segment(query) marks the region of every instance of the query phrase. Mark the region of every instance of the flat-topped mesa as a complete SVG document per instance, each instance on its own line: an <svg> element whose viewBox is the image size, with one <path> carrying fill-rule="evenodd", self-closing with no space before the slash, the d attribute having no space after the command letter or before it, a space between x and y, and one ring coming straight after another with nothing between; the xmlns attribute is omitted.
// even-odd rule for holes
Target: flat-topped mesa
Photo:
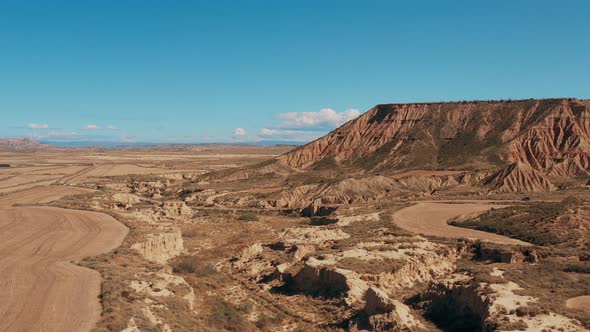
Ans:
<svg viewBox="0 0 590 332"><path fill-rule="evenodd" d="M330 160L349 167L371 172L396 172L413 169L435 169L444 168L497 170L518 162L518 170L526 168L521 174L535 174L539 176L577 176L590 174L590 101L570 98L506 101L490 101L378 105L359 117L350 121L328 134L306 145L276 158L283 164L297 169L308 169L322 161ZM545 180L537 178L529 189L541 187L551 190L553 186Z"/></svg>

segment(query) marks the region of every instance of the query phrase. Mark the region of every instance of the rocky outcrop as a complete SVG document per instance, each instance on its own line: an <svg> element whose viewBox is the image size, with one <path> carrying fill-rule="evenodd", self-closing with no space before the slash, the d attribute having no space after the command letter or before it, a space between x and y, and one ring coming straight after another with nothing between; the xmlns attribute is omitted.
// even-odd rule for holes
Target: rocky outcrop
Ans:
<svg viewBox="0 0 590 332"><path fill-rule="evenodd" d="M370 287L365 294L365 306L364 311L369 317L369 327L371 331L421 331L425 330L424 325L414 317L409 307L397 300L390 299L385 292L375 287Z"/></svg>
<svg viewBox="0 0 590 332"><path fill-rule="evenodd" d="M438 326L451 330L458 330L503 331L516 329L531 331L586 331L579 322L573 319L553 313L534 314L529 316L517 313L524 312L527 307L536 303L538 299L524 295L516 294L523 290L519 285L510 281L498 284L476 283L471 277L461 274L455 274L431 284L426 293L421 296L427 312L425 316L436 322Z"/></svg>
<svg viewBox="0 0 590 332"><path fill-rule="evenodd" d="M337 210L338 206L329 206L323 205L322 199L314 199L308 206L304 208L301 212L302 216L310 217L319 216L327 216L331 214ZM301 204L303 202L304 205L307 200L304 196L302 197L298 197L292 205L287 207L294 207Z"/></svg>
<svg viewBox="0 0 590 332"><path fill-rule="evenodd" d="M363 298L365 292L369 286L361 279L359 274L354 271L324 265L323 262L311 257L305 262L304 266L293 278L293 286L299 291L316 295L320 295L328 297L335 297L345 295L348 303L352 304Z"/></svg>
<svg viewBox="0 0 590 332"><path fill-rule="evenodd" d="M280 234L279 236L283 242L287 244L304 245L324 245L332 241L344 239L351 236L340 229L319 229L315 227L296 227L287 229Z"/></svg>
<svg viewBox="0 0 590 332"><path fill-rule="evenodd" d="M155 298L164 297L178 296L187 301L190 309L193 310L195 305L195 294L193 288L187 283L183 277L163 272L143 274L141 280L135 280L131 281L130 287L135 291Z"/></svg>
<svg viewBox="0 0 590 332"><path fill-rule="evenodd" d="M297 290L308 293L344 297L349 304L363 302L365 293L369 287L374 286L384 287L389 290L400 290L410 288L420 283L426 283L449 273L455 269L455 263L462 251L455 248L436 244L419 238L408 240L398 239L398 243L386 249L381 242L368 242L362 243L356 248L316 257L309 257L302 267L293 277L294 286ZM368 261L377 262L384 266L391 266L375 272L350 270L338 264L347 260L356 260L361 264ZM355 269L353 264L350 269Z"/></svg>
<svg viewBox="0 0 590 332"><path fill-rule="evenodd" d="M544 173L561 176L569 176L588 175L590 164L590 109L588 101L562 100L553 105L544 113L542 117L515 139L510 145L509 155L511 160L522 162Z"/></svg>
<svg viewBox="0 0 590 332"><path fill-rule="evenodd" d="M376 314L389 312L395 309L395 305L384 292L377 288L372 287L367 290L365 294L365 306L364 310L368 315L372 315Z"/></svg>
<svg viewBox="0 0 590 332"><path fill-rule="evenodd" d="M118 203L129 205L136 204L140 202L141 198L137 196L132 194L122 193L117 193L112 195L112 200L113 200Z"/></svg>
<svg viewBox="0 0 590 332"><path fill-rule="evenodd" d="M134 181L128 185L128 189L131 193L135 193L140 194L143 196L148 197L155 199L159 199L162 197L162 193L166 187L170 185L170 180L166 179L163 181Z"/></svg>
<svg viewBox="0 0 590 332"><path fill-rule="evenodd" d="M137 250L145 259L160 263L164 263L169 259L178 256L184 249L182 236L180 231L175 231L177 232L147 234L145 241L134 244L131 248Z"/></svg>
<svg viewBox="0 0 590 332"><path fill-rule="evenodd" d="M194 211L182 201L168 201L163 203L162 209L165 216L170 218L179 217L191 217Z"/></svg>
<svg viewBox="0 0 590 332"><path fill-rule="evenodd" d="M487 180L486 184L490 185L495 192L518 192L541 191L552 191L557 188L540 172L528 165L520 162L516 162L508 166L497 173Z"/></svg>
<svg viewBox="0 0 590 332"><path fill-rule="evenodd" d="M434 279L441 277L449 273L455 268L455 264L460 254L456 249L439 247L440 254L432 252L418 252L409 256L400 269L391 273L383 273L369 278L375 283L385 285L394 289L402 289L408 287L414 287L417 283L429 282Z"/></svg>
<svg viewBox="0 0 590 332"><path fill-rule="evenodd" d="M537 263L539 259L537 251L533 249L524 248L520 249L511 247L504 247L500 248L496 247L487 247L483 245L477 249L477 259L482 260L488 260L493 262L513 264L518 263L526 262L533 263Z"/></svg>

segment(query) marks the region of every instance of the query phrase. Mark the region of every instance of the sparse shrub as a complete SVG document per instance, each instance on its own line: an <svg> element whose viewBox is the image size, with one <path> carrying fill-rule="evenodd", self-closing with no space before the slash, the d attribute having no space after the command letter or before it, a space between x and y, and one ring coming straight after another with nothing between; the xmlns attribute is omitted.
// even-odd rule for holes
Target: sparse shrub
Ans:
<svg viewBox="0 0 590 332"><path fill-rule="evenodd" d="M227 302L222 297L212 297L208 299L208 305L213 309L207 325L212 326L219 327L226 330L233 331L246 331L249 324L242 316L235 306Z"/></svg>
<svg viewBox="0 0 590 332"><path fill-rule="evenodd" d="M246 314L247 314L251 313L253 309L253 304L248 301L244 301L235 306L236 310L237 310Z"/></svg>
<svg viewBox="0 0 590 332"><path fill-rule="evenodd" d="M197 261L195 257L191 256L183 256L178 259L172 264L173 272L180 274L193 274L197 276L202 277L210 275L216 272L213 266L209 264L203 264Z"/></svg>
<svg viewBox="0 0 590 332"><path fill-rule="evenodd" d="M519 317L527 316L532 317L534 317L540 314L544 313L542 309L538 307L534 306L522 306L517 308L515 314Z"/></svg>
<svg viewBox="0 0 590 332"><path fill-rule="evenodd" d="M517 320L519 321L507 322L502 322L498 325L494 327L498 330L515 331L515 330L520 331L524 331L528 328L528 324L522 320Z"/></svg>
<svg viewBox="0 0 590 332"><path fill-rule="evenodd" d="M575 263L571 264L564 268L565 273L566 272L572 272L579 273L590 274L590 263L586 262L582 262L578 263Z"/></svg>
<svg viewBox="0 0 590 332"><path fill-rule="evenodd" d="M244 221L257 221L259 220L257 215L255 213L251 212L245 212L239 216L239 220Z"/></svg>
<svg viewBox="0 0 590 332"><path fill-rule="evenodd" d="M279 324L284 318L284 314L280 313L279 314L272 316L265 314L260 315L255 324L258 329L267 329L274 326Z"/></svg>
<svg viewBox="0 0 590 332"><path fill-rule="evenodd" d="M182 231L182 236L186 238L191 238L195 237L200 236L203 234L195 229L188 229L190 230Z"/></svg>

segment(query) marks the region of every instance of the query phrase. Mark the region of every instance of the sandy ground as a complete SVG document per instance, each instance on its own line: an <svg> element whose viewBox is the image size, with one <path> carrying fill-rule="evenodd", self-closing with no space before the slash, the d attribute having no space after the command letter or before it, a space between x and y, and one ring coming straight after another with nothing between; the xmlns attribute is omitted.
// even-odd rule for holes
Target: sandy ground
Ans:
<svg viewBox="0 0 590 332"><path fill-rule="evenodd" d="M16 204L22 205L45 204L59 199L65 196L81 194L92 192L92 190L84 188L60 186L47 186L45 187L38 187L13 193L2 195L0 197L0 209L5 209Z"/></svg>
<svg viewBox="0 0 590 332"><path fill-rule="evenodd" d="M29 204L47 202L68 194L82 193L86 190L74 188L48 187L34 189L0 197L0 284L2 288L0 295L0 331L90 331L100 316L101 308L98 300L101 278L98 272L71 264L84 257L97 255L118 247L128 232L126 227L108 215L99 213L47 207L11 207L13 203Z"/></svg>
<svg viewBox="0 0 590 332"><path fill-rule="evenodd" d="M107 177L174 173L181 174L199 174L219 167L220 159L233 166L260 161L267 159L264 148L216 147L201 147L195 150L179 149L110 150L106 152L99 149L70 149L50 151L38 151L34 153L0 151L0 163L11 166L0 168L0 331L91 331L100 318L101 308L99 300L101 277L97 271L80 267L74 263L85 257L98 255L118 247L126 236L128 229L112 217L100 213L41 206L65 196L89 193ZM283 152L289 148L271 149Z"/></svg>
<svg viewBox="0 0 590 332"><path fill-rule="evenodd" d="M590 312L590 296L586 295L568 299L566 302L566 306L567 308L583 310L583 311Z"/></svg>
<svg viewBox="0 0 590 332"><path fill-rule="evenodd" d="M490 233L448 225L447 221L452 218L466 214L479 213L486 211L493 207L501 207L482 203L461 203L458 201L454 203L428 202L421 202L409 207L403 209L394 213L393 218L394 223L401 228L410 232L432 236L475 239L503 244L528 245L528 243L507 237Z"/></svg>

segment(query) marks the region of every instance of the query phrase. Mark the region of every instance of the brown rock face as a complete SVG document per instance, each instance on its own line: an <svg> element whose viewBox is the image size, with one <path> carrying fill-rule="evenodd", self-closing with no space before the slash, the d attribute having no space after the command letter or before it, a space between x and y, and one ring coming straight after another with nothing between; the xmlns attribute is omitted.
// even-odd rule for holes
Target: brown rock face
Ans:
<svg viewBox="0 0 590 332"><path fill-rule="evenodd" d="M512 164L511 164L497 173L487 180L487 184L492 186L493 190L500 192L536 191L552 191L556 189L554 185L539 171L536 170L527 164L517 162Z"/></svg>
<svg viewBox="0 0 590 332"><path fill-rule="evenodd" d="M532 100L513 101L465 102L443 103L398 104L378 105L358 118L347 123L322 138L278 157L281 164L298 169L310 169L325 160L371 172L398 172L415 169L459 168L468 169L472 167L492 169L506 168L489 181L498 191L526 191L551 190L556 189L546 177L590 175L590 101L573 99L558 99Z"/></svg>

